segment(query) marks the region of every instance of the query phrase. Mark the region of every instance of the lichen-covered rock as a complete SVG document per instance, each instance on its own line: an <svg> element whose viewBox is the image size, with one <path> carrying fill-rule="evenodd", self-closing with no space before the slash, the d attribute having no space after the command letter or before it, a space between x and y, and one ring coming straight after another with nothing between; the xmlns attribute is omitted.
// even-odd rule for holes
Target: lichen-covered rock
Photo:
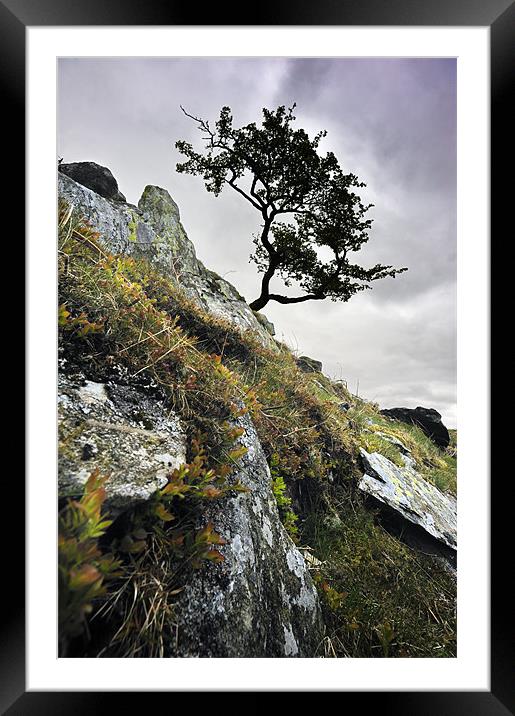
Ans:
<svg viewBox="0 0 515 716"><path fill-rule="evenodd" d="M209 521L228 544L219 547L225 558L221 564L207 562L202 569L194 570L181 595L174 614L178 628L177 640L167 646L167 656L289 657L316 656L323 637L323 626L318 597L305 560L284 529L272 491L270 471L254 427L248 415L237 422L247 432L239 439L248 450L231 479L239 481L250 490L212 503L199 519L199 528ZM89 380L79 368L62 365L58 381L59 447L58 495L63 497L80 495L91 472L96 469L110 476L106 483L106 507L113 518L146 501L167 482L167 473L186 462L186 442L179 418L169 411L156 387L132 383L129 377Z"/></svg>
<svg viewBox="0 0 515 716"><path fill-rule="evenodd" d="M67 175L80 184L92 190L101 196L107 199L124 202L126 201L125 196L119 191L117 181L109 169L93 162L78 162L76 163L60 164L59 171Z"/></svg>
<svg viewBox="0 0 515 716"><path fill-rule="evenodd" d="M410 522L423 528L427 533L453 550L457 550L457 503L453 497L445 494L429 483L408 464L403 467L398 467L384 456L378 453L369 453L361 447L360 451L364 466L365 472L359 484L360 489L392 508L400 515Z"/></svg>
<svg viewBox="0 0 515 716"><path fill-rule="evenodd" d="M60 497L81 494L85 483L92 471L98 468L101 474L109 475L106 485L106 506L113 514L146 500L167 482L167 473L185 462L185 438L178 418L168 412L162 400L151 394L143 388L111 382L102 383L88 380L81 374L66 375L60 370L58 385L59 449L58 484Z"/></svg>
<svg viewBox="0 0 515 716"><path fill-rule="evenodd" d="M166 274L171 274L178 282L189 287L200 277L200 269L193 244L188 238L180 221L179 209L167 191L157 186L147 185L138 203L141 219L137 222L136 233L136 241L142 245L141 250L151 258L152 262Z"/></svg>
<svg viewBox="0 0 515 716"><path fill-rule="evenodd" d="M260 321L232 284L206 268L196 256L194 246L187 236L181 223L178 207L165 189L150 185L146 187L136 207L129 204L110 201L72 179L60 171L57 179L59 195L78 210L100 234L100 240L109 251L147 259L157 270L177 284L203 309L234 324L243 330L250 330L268 348L275 349L276 345L269 331Z"/></svg>
<svg viewBox="0 0 515 716"><path fill-rule="evenodd" d="M305 560L282 526L271 487L271 475L260 443L249 417L242 417L241 424L246 431L241 441L249 449L235 475L250 491L214 504L202 520L212 521L217 532L228 542L219 548L225 559L219 564L212 563L195 573L185 589L177 606L178 629L177 644L171 646L171 656L208 657L313 657L321 654L319 650L324 635L318 598Z"/></svg>

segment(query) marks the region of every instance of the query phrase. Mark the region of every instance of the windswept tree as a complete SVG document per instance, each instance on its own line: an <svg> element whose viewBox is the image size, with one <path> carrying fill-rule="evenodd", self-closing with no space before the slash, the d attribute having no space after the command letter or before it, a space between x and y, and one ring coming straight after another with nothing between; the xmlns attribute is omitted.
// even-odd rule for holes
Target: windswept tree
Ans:
<svg viewBox="0 0 515 716"><path fill-rule="evenodd" d="M258 128L254 122L235 130L230 107L223 107L214 130L206 120L193 116L181 107L183 113L197 124L205 144L204 153L197 153L188 141L177 141L176 147L188 160L177 165L178 172L202 176L208 191L218 196L225 186L229 186L253 206L262 216L261 231L254 238L256 249L251 257L262 274L261 293L249 306L254 310L261 310L270 300L285 304L326 299L348 301L356 292L371 288L370 282L389 276L393 277L407 269L381 265L366 268L351 262L351 258L368 240L372 221L364 216L372 205L364 206L354 189L366 186L353 174L344 174L335 155L329 151L324 157L317 152L326 131L321 131L311 141L305 130L293 128L295 103L290 109L280 105L274 112L264 108L262 126ZM303 293L298 296L288 296L271 292L270 282L274 276L280 276L287 287L296 282ZM329 248L331 253L328 261L321 258Z"/></svg>

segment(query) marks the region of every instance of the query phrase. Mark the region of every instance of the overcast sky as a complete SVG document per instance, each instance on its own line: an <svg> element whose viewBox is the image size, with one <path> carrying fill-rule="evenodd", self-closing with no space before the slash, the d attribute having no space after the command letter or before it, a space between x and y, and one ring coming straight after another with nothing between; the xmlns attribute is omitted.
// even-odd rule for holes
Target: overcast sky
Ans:
<svg viewBox="0 0 515 716"><path fill-rule="evenodd" d="M260 215L240 196L226 188L218 198L206 192L201 178L178 174L174 169L181 157L173 145L182 138L201 148L200 133L178 107L215 122L223 105L232 107L235 127L261 119L261 109L296 103L297 124L311 135L325 128L328 134L319 147L321 152L334 151L344 171L353 173L368 186L360 192L364 202L375 204L367 216L374 219L369 241L354 259L366 266L381 263L410 268L405 274L373 282L373 290L357 294L348 303L313 302L284 306L270 302L263 311L275 324L277 336L298 352L322 360L326 375L346 380L350 389L384 407L433 407L439 411L448 427L456 427L456 62L450 59L290 59L276 58L156 59L60 59L59 70L58 154L65 162L94 161L111 169L128 201L136 204L147 183L166 188L180 207L182 222L202 262L232 282L249 301L258 297L260 278L248 258L253 248L252 236L259 228Z"/></svg>

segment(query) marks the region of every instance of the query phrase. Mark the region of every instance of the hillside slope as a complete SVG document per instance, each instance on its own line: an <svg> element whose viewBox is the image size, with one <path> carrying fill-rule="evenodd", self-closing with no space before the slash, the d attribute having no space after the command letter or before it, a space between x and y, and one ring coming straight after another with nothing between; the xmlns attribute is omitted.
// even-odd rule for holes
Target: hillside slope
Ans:
<svg viewBox="0 0 515 716"><path fill-rule="evenodd" d="M77 656L353 656L455 656L456 453L439 449L419 428L382 416L377 406L350 394L343 383L335 383L318 371L304 372L289 348L273 340L266 318L254 314L234 288L201 265L180 223L178 209L166 190L147 186L137 207L101 196L60 173L59 263L60 445L60 653Z"/></svg>

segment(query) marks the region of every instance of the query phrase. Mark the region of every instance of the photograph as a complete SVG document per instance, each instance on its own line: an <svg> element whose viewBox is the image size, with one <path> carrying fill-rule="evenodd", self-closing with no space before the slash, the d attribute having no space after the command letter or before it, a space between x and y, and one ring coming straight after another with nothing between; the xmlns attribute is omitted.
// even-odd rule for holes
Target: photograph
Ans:
<svg viewBox="0 0 515 716"><path fill-rule="evenodd" d="M251 21L241 12L161 3L0 0L1 71L6 143L19 154L8 166L9 239L25 234L25 481L8 482L8 511L16 518L4 567L6 605L0 635L0 712L10 716L34 714L101 714L138 694L167 713L176 693L210 694L240 692L251 709L268 692L337 692L342 707L380 710L404 716L507 716L515 712L509 578L509 470L494 470L492 408L491 379L491 334L496 320L495 291L509 288L509 280L494 281L494 260L504 242L510 167L515 0L463 5L457 0L318 3L281 3L257 8Z"/></svg>
<svg viewBox="0 0 515 716"><path fill-rule="evenodd" d="M457 470L459 438L457 419L457 61L455 57L64 57L57 62L58 290L58 654L66 658L455 658L457 653Z"/></svg>

